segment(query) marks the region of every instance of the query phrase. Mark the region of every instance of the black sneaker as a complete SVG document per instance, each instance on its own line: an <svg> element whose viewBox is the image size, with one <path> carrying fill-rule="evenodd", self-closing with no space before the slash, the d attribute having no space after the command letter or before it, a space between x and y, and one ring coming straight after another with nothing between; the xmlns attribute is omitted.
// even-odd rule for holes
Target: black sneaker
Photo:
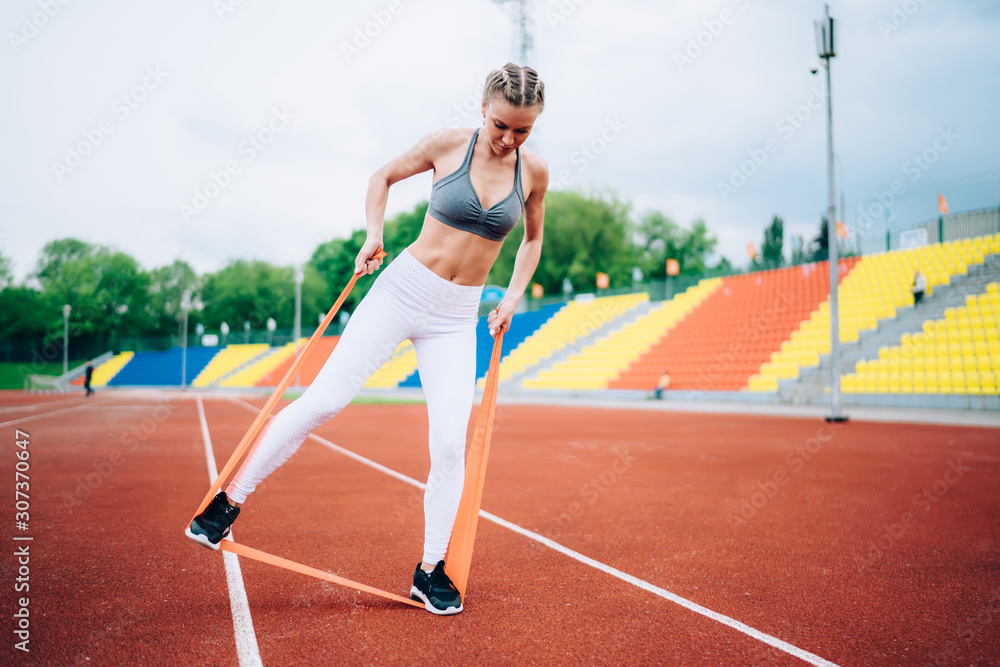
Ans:
<svg viewBox="0 0 1000 667"><path fill-rule="evenodd" d="M411 599L423 602L427 610L433 614L442 615L456 614L463 610L461 595L444 570L445 561L438 562L433 571L427 572L423 570L420 563L417 565L410 594Z"/></svg>
<svg viewBox="0 0 1000 667"><path fill-rule="evenodd" d="M220 491L204 511L195 518L185 532L188 537L202 545L218 551L220 541L230 534L230 527L239 515L240 509L229 504L226 494Z"/></svg>

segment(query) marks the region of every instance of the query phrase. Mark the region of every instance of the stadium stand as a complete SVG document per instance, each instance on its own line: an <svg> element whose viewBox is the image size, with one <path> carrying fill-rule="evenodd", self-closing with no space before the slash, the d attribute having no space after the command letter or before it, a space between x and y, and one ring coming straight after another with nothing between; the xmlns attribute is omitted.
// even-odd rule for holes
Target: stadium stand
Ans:
<svg viewBox="0 0 1000 667"><path fill-rule="evenodd" d="M924 321L942 315L951 298L963 301L968 294L982 291L985 283L970 274L979 274L987 257L1000 251L1000 234L866 256L843 282L839 301L842 313L840 329L842 368L854 368L858 360L873 356L878 349L899 341L902 333L920 331ZM819 396L828 385L830 341L829 301L822 304L772 359L749 383L749 391L777 391L779 380L799 379L798 386L792 391L798 399ZM930 296L917 308L913 308L911 285L915 268L920 268L927 278ZM940 291L941 297L932 296Z"/></svg>
<svg viewBox="0 0 1000 667"><path fill-rule="evenodd" d="M722 278L722 284L710 294L655 345L636 361L627 373L612 384L619 389L653 389L661 373L666 370L671 378L670 390L739 390L749 379L829 293L829 273L825 262ZM840 263L840 280L849 273L856 259L848 257Z"/></svg>
<svg viewBox="0 0 1000 667"><path fill-rule="evenodd" d="M377 389L396 388L399 384L413 373L417 366L416 352L411 340L405 340L397 348L392 357L384 364L366 381L364 388L371 389Z"/></svg>
<svg viewBox="0 0 1000 667"><path fill-rule="evenodd" d="M270 349L267 344L231 344L222 349L201 372L192 383L192 387L207 387L259 357Z"/></svg>
<svg viewBox="0 0 1000 667"><path fill-rule="evenodd" d="M108 381L122 369L132 358L134 353L130 351L113 355L109 352L101 357L106 357L106 361L94 360L95 363L91 386L95 388L106 386ZM77 369L82 372L70 382L70 386L83 387L85 380L83 373L85 370L85 365Z"/></svg>
<svg viewBox="0 0 1000 667"><path fill-rule="evenodd" d="M943 318L925 321L922 331L913 334L903 333L897 346L880 348L878 359L857 361L856 372L842 376L842 390L846 393L921 393L997 395L997 381L1000 374L1000 340L997 323L1000 312L1000 290L997 282L991 282L984 293L968 295L965 305L956 308L948 307Z"/></svg>
<svg viewBox="0 0 1000 667"><path fill-rule="evenodd" d="M530 376L537 375L539 370L544 373L553 362L557 362L586 345L589 340L624 315L628 314L637 315L643 308L648 309L649 303L648 294L638 293L572 301L554 312L539 328L511 353L506 365L501 364L499 377L501 381L511 380L516 386L522 378L526 388L538 388L531 385L538 379Z"/></svg>
<svg viewBox="0 0 1000 667"><path fill-rule="evenodd" d="M586 389L603 389L611 383L610 388L628 387L638 382L645 382L647 373L655 372L654 385L662 370L648 369L644 366L637 367L629 373L630 367L635 366L634 362L711 293L721 285L722 279L709 279L700 282L675 298L653 307L646 313L580 351L525 385L533 388L562 387L571 378L573 388Z"/></svg>
<svg viewBox="0 0 1000 667"><path fill-rule="evenodd" d="M298 373L299 379L299 385L304 386L311 384L333 350L339 340L339 336L320 337L304 362ZM273 387L278 385L294 362L295 354L295 347L293 342L285 347L290 347L289 354L285 357L267 373L254 384L258 387ZM300 349L304 346L304 342Z"/></svg>
<svg viewBox="0 0 1000 667"><path fill-rule="evenodd" d="M92 387L100 387L107 386L110 381L133 359L135 353L131 351L127 351L118 354L108 361L95 368L93 374L91 383Z"/></svg>
<svg viewBox="0 0 1000 667"><path fill-rule="evenodd" d="M499 381L504 382L508 380L515 374L524 370L534 356L531 350L536 334L567 305L559 303L544 306L538 310L515 314L512 319L511 328L505 335L503 344L504 348L498 372ZM478 385L481 389L485 387L485 376L479 378Z"/></svg>
<svg viewBox="0 0 1000 667"><path fill-rule="evenodd" d="M256 386L258 382L276 367L295 354L296 344L292 341L281 347L272 348L244 366L219 379L215 384L220 387L237 388L248 388ZM299 348L305 345L307 338L300 339Z"/></svg>
<svg viewBox="0 0 1000 667"><path fill-rule="evenodd" d="M648 302L648 294L639 293L574 301L564 305L559 304L515 315L510 330L504 337L504 349L500 370L503 381L503 360L530 338L529 347L536 345L548 352L561 349L614 320L620 315L641 303ZM480 317L477 326L477 356L476 373L481 388L492 355L493 339L488 330L487 317ZM415 372L402 383L400 387L420 387L419 373ZM508 379L513 374L508 365Z"/></svg>
<svg viewBox="0 0 1000 667"><path fill-rule="evenodd" d="M181 385L182 348L174 347L167 351L137 352L129 362L113 377L107 382L107 386L177 386ZM186 384L190 384L218 352L218 348L204 348L196 347L187 349Z"/></svg>

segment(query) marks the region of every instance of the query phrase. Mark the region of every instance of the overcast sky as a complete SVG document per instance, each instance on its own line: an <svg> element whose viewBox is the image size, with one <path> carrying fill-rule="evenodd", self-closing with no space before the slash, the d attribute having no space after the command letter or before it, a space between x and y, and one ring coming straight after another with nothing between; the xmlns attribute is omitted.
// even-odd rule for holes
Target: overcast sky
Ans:
<svg viewBox="0 0 1000 667"><path fill-rule="evenodd" d="M148 270L183 258L201 272L216 270L232 258L260 258L280 265L304 262L318 244L363 227L366 181L372 172L437 127L478 126L482 82L488 71L518 57L511 9L486 0L365 1L353 3L245 0L201 0L195 3L7 0L0 9L0 85L5 101L0 107L0 252L12 260L18 281L32 271L43 243L71 235L133 254ZM546 84L547 105L528 144L549 162L553 186L612 193L632 203L637 214L657 208L684 226L701 217L718 236L720 252L740 265L774 214L784 217L787 234L814 235L826 203L826 127L822 71L817 76L813 20L823 14L822 2L794 0L710 0L654 1L538 0L532 4L534 48L530 61ZM848 226L858 228L858 206L880 213L876 196L898 181L890 224L901 227L936 217L936 193L943 192L953 212L1000 205L1000 50L1000 2L986 0L840 0L830 6L840 32L833 67L834 137L846 194ZM431 180L429 172L392 187L387 218L427 198Z"/></svg>

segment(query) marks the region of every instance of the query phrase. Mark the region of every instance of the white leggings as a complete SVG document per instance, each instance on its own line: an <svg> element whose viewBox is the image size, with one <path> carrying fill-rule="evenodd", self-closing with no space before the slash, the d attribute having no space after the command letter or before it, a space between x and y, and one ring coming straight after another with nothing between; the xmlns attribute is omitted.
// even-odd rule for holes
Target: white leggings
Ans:
<svg viewBox="0 0 1000 667"><path fill-rule="evenodd" d="M230 499L242 503L265 478L289 459L313 430L338 414L355 396L372 373L386 361L402 341L410 338L415 348L429 419L430 473L424 495L425 531L423 561L433 564L444 559L463 489L466 434L475 388L476 327L482 286L462 286L441 278L405 251L379 272L373 286L355 310L333 352L307 391L276 415L226 491Z"/></svg>

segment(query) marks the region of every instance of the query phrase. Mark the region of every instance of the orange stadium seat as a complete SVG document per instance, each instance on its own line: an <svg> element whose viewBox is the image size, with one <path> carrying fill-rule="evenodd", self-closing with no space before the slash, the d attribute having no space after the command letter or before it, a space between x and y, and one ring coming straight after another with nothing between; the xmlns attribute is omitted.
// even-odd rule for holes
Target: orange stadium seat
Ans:
<svg viewBox="0 0 1000 667"><path fill-rule="evenodd" d="M653 389L664 369L671 375L671 389L722 390L738 391L781 346L829 293L829 271L825 262L814 265L798 266L729 277L708 297L627 369L607 385L613 389ZM855 258L843 259L842 279L855 263Z"/></svg>

